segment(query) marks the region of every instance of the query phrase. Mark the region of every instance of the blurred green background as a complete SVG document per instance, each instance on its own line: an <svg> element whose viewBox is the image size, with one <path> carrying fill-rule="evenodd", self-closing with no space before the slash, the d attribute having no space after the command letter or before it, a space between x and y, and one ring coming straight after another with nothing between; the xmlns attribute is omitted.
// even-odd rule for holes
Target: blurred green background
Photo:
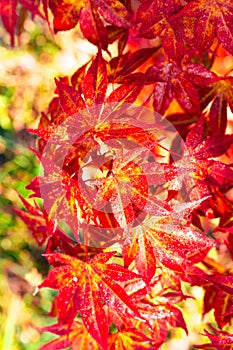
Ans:
<svg viewBox="0 0 233 350"><path fill-rule="evenodd" d="M16 192L27 198L30 192L25 190L25 186L30 183L31 179L39 173L39 165L36 157L28 147L36 147L36 140L35 136L27 132L27 128L36 128L41 112L45 111L53 96L54 84L54 77L72 74L82 63L87 61L96 52L96 48L90 44L85 46L86 41L82 37L78 29L64 33L60 33L54 37L49 30L47 24L41 20L27 18L22 25L22 33L16 40L15 48L10 47L10 41L9 36L0 23L0 150L0 267L1 271L0 288L0 349L8 350L37 349L50 338L54 337L47 334L40 335L40 332L35 328L44 326L56 321L45 316L51 307L52 291L44 290L33 297L33 293L37 285L41 283L48 270L48 266L45 260L41 255L45 247L38 247L26 226L15 214L12 208L23 208Z"/></svg>

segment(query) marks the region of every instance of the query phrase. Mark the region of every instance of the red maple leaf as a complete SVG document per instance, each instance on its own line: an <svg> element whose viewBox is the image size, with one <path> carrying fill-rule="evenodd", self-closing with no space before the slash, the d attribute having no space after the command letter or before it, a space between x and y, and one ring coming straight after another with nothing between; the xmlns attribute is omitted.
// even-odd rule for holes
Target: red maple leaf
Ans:
<svg viewBox="0 0 233 350"><path fill-rule="evenodd" d="M201 71L205 68L199 69L198 65L192 67L187 67L187 72L175 63L167 63L160 65L155 65L149 68L146 73L147 79L147 83L156 83L154 90L154 100L153 105L155 111L162 114L166 111L170 104L173 98L177 98L176 99L184 110L191 114L199 113L199 104L200 106L199 97L196 88L194 85L197 80L200 79ZM194 72L193 77L190 73ZM194 83L190 80L193 78Z"/></svg>
<svg viewBox="0 0 233 350"><path fill-rule="evenodd" d="M227 124L227 107L229 106L231 111L233 111L233 81L232 77L219 77L216 81L211 83L206 87L200 87L198 90L201 102L201 109L204 110L210 102L211 103L209 112L208 117L209 121L208 122L208 131L210 135L216 133L225 133L226 128Z"/></svg>
<svg viewBox="0 0 233 350"><path fill-rule="evenodd" d="M113 58L108 62L107 67L108 76L109 82L122 83L127 83L131 77L136 77L136 81L139 76L140 75L131 75L131 73L138 69L141 65L145 63L150 57L158 51L160 47L150 48L140 49L136 51L132 52L128 52L122 55L119 55Z"/></svg>
<svg viewBox="0 0 233 350"><path fill-rule="evenodd" d="M32 205L23 198L19 196L27 211L20 210L15 208L14 210L16 213L24 222L28 227L36 241L37 241L38 245L43 245L46 241L48 237L52 234L53 230L53 224L48 218L44 210L42 209L35 202L35 206Z"/></svg>
<svg viewBox="0 0 233 350"><path fill-rule="evenodd" d="M49 5L54 15L53 24L55 33L56 32L73 28L79 23L84 36L92 43L96 45L102 44L103 49L107 50L108 42L108 32L106 27L104 24L103 19L109 23L122 28L129 28L131 25L131 16L124 5L120 1L106 0L97 1L95 0L89 0L81 1L79 0L75 2L71 0L64 0L57 4L56 1L51 1Z"/></svg>
<svg viewBox="0 0 233 350"><path fill-rule="evenodd" d="M159 35L162 39L162 45L167 55L178 62L182 60L184 53L184 46L182 38L179 32L175 26L172 16L176 13L181 9L181 5L180 0L165 1L155 0L145 1L141 4L137 10L136 17L138 23L140 24L139 35L146 38L151 39Z"/></svg>
<svg viewBox="0 0 233 350"><path fill-rule="evenodd" d="M221 0L215 0L214 2L210 0L198 0L196 1L191 1L185 5L185 6L179 14L183 22L183 34L186 41L193 46L197 48L200 53L207 51L212 44L216 36L225 49L232 53L233 53L233 25L232 27L233 10L232 1L230 0L225 1Z"/></svg>
<svg viewBox="0 0 233 350"><path fill-rule="evenodd" d="M191 190L192 199L195 200L205 195L212 194L214 199L222 196L218 189L224 190L231 187L233 174L232 167L212 158L216 158L224 154L232 147L233 141L233 135L227 135L220 133L215 133L212 135L206 137L205 121L204 117L200 117L200 118L193 128L188 134L186 138L186 145L188 149L188 158L192 165L197 178L196 184Z"/></svg>
<svg viewBox="0 0 233 350"><path fill-rule="evenodd" d="M112 335L111 336L109 340L109 350L138 350L142 350L151 349L153 345L151 344L155 342L142 333L134 329L125 329Z"/></svg>
<svg viewBox="0 0 233 350"><path fill-rule="evenodd" d="M188 332L186 326L182 313L179 309L174 306L169 304L169 303L154 305L147 302L143 302L138 303L138 308L141 314L149 323L151 329L151 333L157 347L161 346L167 337L169 325L175 327L180 327L185 330L186 334Z"/></svg>
<svg viewBox="0 0 233 350"><path fill-rule="evenodd" d="M205 334L210 340L213 346L218 350L232 350L233 348L233 335L228 333L224 331L218 331L211 327L211 328L214 333L215 334L209 333L209 332L205 330Z"/></svg>
<svg viewBox="0 0 233 350"><path fill-rule="evenodd" d="M93 338L105 349L107 349L108 343L108 330L109 322L104 304L125 319L127 317L141 317L135 305L119 283L139 278L136 274L116 264L106 264L110 258L114 255L114 251L110 253L100 253L87 263L73 257L63 254L50 254L46 256L51 264L60 265L54 267L40 286L40 288L45 287L50 287L59 291L57 299L57 307L60 321L72 324L74 318L80 310L80 312L85 326ZM124 310L122 315L122 309Z"/></svg>
<svg viewBox="0 0 233 350"><path fill-rule="evenodd" d="M55 324L39 329L44 332L49 332L58 335L59 337L54 339L46 344L40 347L39 350L54 350L63 349L69 346L72 346L72 350L100 350L98 343L93 339L82 324L74 321L72 325L67 325Z"/></svg>
<svg viewBox="0 0 233 350"><path fill-rule="evenodd" d="M158 220L152 217L144 220L140 227L133 229L133 233L134 241L125 248L125 256L133 254L136 259L140 272L144 274L147 279L152 277L155 269L154 263L156 258L163 264L169 268L179 271L185 270L187 264L194 263L202 260L213 244L208 238L190 227L184 226L183 227L172 222L169 217ZM143 263L143 258L147 259Z"/></svg>

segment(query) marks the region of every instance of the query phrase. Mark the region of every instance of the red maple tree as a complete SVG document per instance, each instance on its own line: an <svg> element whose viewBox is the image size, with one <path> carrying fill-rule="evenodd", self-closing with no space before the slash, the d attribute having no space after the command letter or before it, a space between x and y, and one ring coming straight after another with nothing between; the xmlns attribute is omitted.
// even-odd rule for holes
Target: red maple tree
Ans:
<svg viewBox="0 0 233 350"><path fill-rule="evenodd" d="M227 332L225 327L230 324L233 313L233 278L232 273L233 243L232 211L233 207L232 188L233 182L232 155L233 135L226 132L233 106L233 79L229 71L223 77L213 68L221 50L233 56L233 4L231 0L163 0L143 0L132 2L128 0L1 0L1 16L3 25L10 35L13 46L19 19L18 8L22 7L49 22L54 32L69 30L79 24L84 37L98 48L98 52L91 62L84 63L72 76L57 79L55 94L46 113L42 114L37 130L29 130L38 135L38 148L35 152L43 167L44 177L37 177L26 187L34 192L31 197L44 199L43 207L33 206L22 198L26 211L15 209L28 226L39 245L45 245L45 255L52 268L39 288L48 287L59 291L54 300L51 314L57 317L58 323L42 329L58 335L56 339L41 347L40 350L65 348L70 346L74 349L159 349L166 340L170 327L180 327L188 332L181 310L175 305L189 297L182 292L182 280L192 286L202 286L204 293L203 315L214 309L216 328L210 327L205 333L211 343L195 346L199 349L233 349L233 336ZM207 255L212 248L221 253L215 260ZM118 53L113 57L108 46L116 43ZM211 224L213 218L220 218L214 229ZM62 221L68 228L63 230Z"/></svg>

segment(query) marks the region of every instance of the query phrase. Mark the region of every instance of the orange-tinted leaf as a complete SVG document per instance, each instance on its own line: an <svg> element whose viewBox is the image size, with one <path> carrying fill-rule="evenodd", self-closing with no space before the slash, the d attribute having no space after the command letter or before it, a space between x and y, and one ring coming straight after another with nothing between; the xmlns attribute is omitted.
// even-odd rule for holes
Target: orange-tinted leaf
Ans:
<svg viewBox="0 0 233 350"><path fill-rule="evenodd" d="M56 8L56 11L54 15L53 24L54 29L55 33L62 30L68 30L75 27L77 24L80 16L80 12L86 1L83 1L85 2L79 0L74 2L75 1L70 0L64 1L66 0L62 0L58 5Z"/></svg>
<svg viewBox="0 0 233 350"><path fill-rule="evenodd" d="M92 0L94 6L97 7L100 14L106 21L110 23L119 27L128 28L130 28L131 24L131 16L130 14L122 3L118 0Z"/></svg>
<svg viewBox="0 0 233 350"><path fill-rule="evenodd" d="M181 283L182 279L182 273L179 273L176 271L171 270L167 268L163 268L159 277L159 282L161 285L161 290L158 294L159 296L161 295L162 299L164 294L168 297L168 302L172 303L177 302L178 302L185 299L185 297L182 291Z"/></svg>
<svg viewBox="0 0 233 350"><path fill-rule="evenodd" d="M67 118L67 117L63 111L61 105L59 101L59 97L54 97L56 98L53 98L49 105L48 112L47 116L48 116L50 121L50 125L58 125ZM45 127L47 125L42 125L42 127ZM58 88L57 90L59 90ZM59 91L58 92L59 94Z"/></svg>
<svg viewBox="0 0 233 350"><path fill-rule="evenodd" d="M156 270L156 261L155 256L152 245L145 235L140 235L137 239L137 236L130 241L126 240L123 245L123 252L124 262L125 266L129 266L134 259L136 262L136 267L138 271L145 281L148 283L150 282L154 275Z"/></svg>
<svg viewBox="0 0 233 350"><path fill-rule="evenodd" d="M123 83L124 83L124 77L128 75L133 72L149 59L159 48L155 48L140 49L132 53L128 52L124 55L120 55L111 59L107 66L108 70L108 77L110 82Z"/></svg>
<svg viewBox="0 0 233 350"><path fill-rule="evenodd" d="M74 74L72 75L71 80L72 86L77 90L81 92L81 86L84 78L87 65L90 62L88 62L76 70Z"/></svg>
<svg viewBox="0 0 233 350"><path fill-rule="evenodd" d="M41 138L42 139L48 141L52 135L55 131L57 127L53 125L51 125L46 128L32 129L27 129L28 132L35 134Z"/></svg>
<svg viewBox="0 0 233 350"><path fill-rule="evenodd" d="M62 83L57 80L56 81L57 86L59 93L59 98L61 106L65 113L69 116L78 112L82 109L85 108L85 104L82 98L80 93L71 86Z"/></svg>
<svg viewBox="0 0 233 350"><path fill-rule="evenodd" d="M87 106L97 105L103 103L105 99L105 95L107 88L108 81L107 76L106 66L106 62L103 58L101 53L100 49L96 57L93 61L84 79L82 86L82 91L84 95Z"/></svg>
<svg viewBox="0 0 233 350"><path fill-rule="evenodd" d="M71 326L67 325L55 324L42 328L41 331L45 332L49 332L58 335L59 337L54 339L48 343L39 348L39 350L54 350L63 349L69 346L72 346L72 350L100 350L99 346L93 338L89 334L85 328L82 324L78 322L74 322Z"/></svg>
<svg viewBox="0 0 233 350"><path fill-rule="evenodd" d="M174 306L169 304L169 303L157 305L152 305L145 302L138 303L138 307L142 316L149 322L151 328L152 334L154 340L156 345L159 346L164 342L167 336L168 332L168 326L176 327L180 327L184 329L186 333L188 333L187 329L182 313L179 309Z"/></svg>
<svg viewBox="0 0 233 350"><path fill-rule="evenodd" d="M207 253L214 244L205 236L188 226L180 226L170 221L169 217L160 220L153 218L145 219L140 228L136 228L132 230L135 237L139 239L142 236L146 236L146 238L150 243L153 249L154 255L158 261L159 261L168 268L178 271L184 271L186 264L191 264L202 260ZM127 250L130 250L130 244L125 252L127 255ZM137 250L133 250L138 254Z"/></svg>
<svg viewBox="0 0 233 350"><path fill-rule="evenodd" d="M113 256L114 252L109 253L101 253L94 257L89 263L85 263L78 259L64 254L50 254L46 256L51 264L57 263L61 265L52 269L40 287L48 287L59 290L59 304L58 313L60 310L62 319L68 320L68 315L71 324L76 313L80 311L85 327L97 342L105 349L107 349L108 327L108 320L102 301L103 299L107 306L112 308L113 311L123 316L130 315L133 317L140 317L136 307L124 290L117 282L120 281L126 281L138 278L137 275L120 266L112 264L105 263ZM64 306L67 304L72 307L72 314L69 317L70 307ZM122 315L122 310L124 310L124 314Z"/></svg>
<svg viewBox="0 0 233 350"><path fill-rule="evenodd" d="M37 242L40 247L45 242L47 238L52 232L52 227L51 223L47 220L46 219L43 212L38 205L33 206L28 202L20 196L20 198L24 205L27 210L27 211L20 210L18 209L13 209L16 213L24 222L32 233L33 236Z"/></svg>
<svg viewBox="0 0 233 350"><path fill-rule="evenodd" d="M108 33L106 28L104 25L96 8L91 7L91 3L89 1L86 6L82 9L80 17L80 27L85 37L86 38L93 44L98 46L101 43L103 49L106 50L108 46Z"/></svg>
<svg viewBox="0 0 233 350"><path fill-rule="evenodd" d="M142 350L151 349L153 345L152 344L153 341L147 337L142 333L134 329L126 329L111 335L111 336L109 340L109 350L133 350L138 349Z"/></svg>
<svg viewBox="0 0 233 350"><path fill-rule="evenodd" d="M140 93L144 85L145 79L143 74L141 74L141 78L140 81L129 84L123 84L113 91L107 99L107 103L118 102L119 106L120 106L124 103L134 103Z"/></svg>
<svg viewBox="0 0 233 350"><path fill-rule="evenodd" d="M232 0L216 0L214 3L210 0L198 0L196 1L192 1L187 4L179 15L183 18L184 32L185 39L200 51L205 52L210 47L213 42L215 35L227 51L233 53L233 24L232 26L233 11Z"/></svg>
<svg viewBox="0 0 233 350"><path fill-rule="evenodd" d="M96 184L98 187L98 192L100 199L100 204L103 199L111 203L114 212L114 216L122 229L135 220L135 209L143 209L145 205L148 189L146 177L139 166L132 161L129 160L130 155L126 154L122 159L116 158L112 165L112 169L107 178L106 177L97 179Z"/></svg>
<svg viewBox="0 0 233 350"><path fill-rule="evenodd" d="M153 251L153 247L152 245L145 235L141 236L139 236L138 241L138 251L136 257L136 266L139 272L144 278L148 283L151 280L155 273L156 267L156 261L155 256Z"/></svg>
<svg viewBox="0 0 233 350"><path fill-rule="evenodd" d="M172 269L180 271L183 269L188 260L190 262L197 262L202 260L209 250L213 247L213 243L206 237L198 232L188 227L180 227L173 224L170 229L168 227L151 229L148 237L154 242L153 246L159 261L160 261L166 266Z"/></svg>
<svg viewBox="0 0 233 350"><path fill-rule="evenodd" d="M131 16L124 5L120 1L106 0L97 1L95 0L76 1L70 0L62 0L62 2L56 3L56 0L51 0L49 5L54 15L53 23L55 32L64 30L68 30L75 27L79 21L81 29L85 37L92 43L96 45L101 44L103 49L106 50L109 42L109 37L107 29L103 20L107 21L107 22L119 27L128 28L131 26Z"/></svg>

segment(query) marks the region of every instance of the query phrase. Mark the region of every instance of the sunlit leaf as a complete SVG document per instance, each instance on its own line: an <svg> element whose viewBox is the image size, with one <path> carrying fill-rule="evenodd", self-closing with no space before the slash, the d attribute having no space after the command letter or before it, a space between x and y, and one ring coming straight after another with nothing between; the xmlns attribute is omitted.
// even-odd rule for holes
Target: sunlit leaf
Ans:
<svg viewBox="0 0 233 350"><path fill-rule="evenodd" d="M69 116L76 113L80 110L84 108L85 108L85 104L82 98L80 93L71 86L62 83L57 80L56 79L57 88L58 86L60 104L64 112Z"/></svg>
<svg viewBox="0 0 233 350"><path fill-rule="evenodd" d="M46 240L49 235L51 235L53 226L49 221L42 209L37 205L33 206L28 202L20 196L22 202L27 210L27 211L20 210L18 209L13 209L16 213L25 223L27 225L33 236L39 245L42 245Z"/></svg>
<svg viewBox="0 0 233 350"><path fill-rule="evenodd" d="M145 236L153 249L154 256L163 264L167 267L179 271L184 271L186 264L201 261L205 255L213 245L213 243L209 239L190 227L183 227L173 223L168 219L164 219L160 221L153 218L144 221L140 227L133 230L135 237L137 237L139 241ZM141 250L139 244L135 254L141 254L143 253L138 251ZM149 246L147 249L151 249ZM152 260L154 259L152 255ZM129 245L128 249L130 249Z"/></svg>
<svg viewBox="0 0 233 350"><path fill-rule="evenodd" d="M126 76L133 72L143 64L157 51L158 51L158 48L149 48L145 49L140 49L134 52L128 52L124 55L120 55L111 59L107 66L108 72L108 77L110 82L123 83Z"/></svg>
<svg viewBox="0 0 233 350"><path fill-rule="evenodd" d="M92 43L96 45L102 44L103 49L107 50L108 42L108 35L106 27L104 24L103 19L109 23L119 27L128 28L131 26L131 16L124 5L120 1L104 0L99 1L93 0L78 1L68 0L64 0L56 4L56 0L52 0L49 5L54 15L53 25L55 32L72 29L80 22L81 29L85 37Z"/></svg>
<svg viewBox="0 0 233 350"><path fill-rule="evenodd" d="M152 334L154 339L157 346L160 346L164 342L166 338L168 333L168 329L169 325L175 327L180 327L184 329L186 333L188 332L183 316L180 310L174 306L169 304L159 305L154 305L144 302L137 304L140 311L144 318L148 320L149 323L152 330Z"/></svg>
<svg viewBox="0 0 233 350"><path fill-rule="evenodd" d="M63 349L69 346L72 346L72 350L99 350L100 348L94 339L90 337L90 335L82 324L78 322L74 322L71 326L67 325L55 324L42 328L41 331L45 332L49 332L58 335L59 337L40 347L39 350L48 350Z"/></svg>
<svg viewBox="0 0 233 350"><path fill-rule="evenodd" d="M52 269L40 287L48 287L59 290L59 302L58 311L63 320L66 313L66 320L69 316L69 323L71 324L76 314L80 311L84 325L96 341L105 349L107 349L108 329L108 321L104 305L105 304L113 309L117 313L121 314L121 308L124 308L124 317L127 314L133 317L141 317L136 307L124 290L117 282L122 282L138 278L137 275L118 265L105 263L113 256L114 253L104 253L96 255L90 262L86 263L78 259L62 254L52 254L46 255L51 264L58 263L61 265ZM72 306L72 313L70 316L70 308L67 309L66 303Z"/></svg>
<svg viewBox="0 0 233 350"><path fill-rule="evenodd" d="M213 335L205 330L205 335L210 339L212 344L216 347L217 350L232 350L233 348L233 335L223 331L217 331L216 329Z"/></svg>
<svg viewBox="0 0 233 350"><path fill-rule="evenodd" d="M232 23L233 9L231 0L224 1L222 0L216 0L215 2L203 0L199 0L195 1L192 1L185 5L180 14L183 20L183 32L186 40L195 47L201 52L205 51L212 45L215 35L219 41L229 52L233 53L233 28Z"/></svg>
<svg viewBox="0 0 233 350"><path fill-rule="evenodd" d="M109 350L130 350L139 349L143 350L150 349L153 341L138 331L133 329L125 329L125 330L118 332L117 333L112 335L109 341Z"/></svg>
<svg viewBox="0 0 233 350"><path fill-rule="evenodd" d="M106 61L103 60L102 55L100 49L95 59L92 63L85 77L83 82L82 89L85 99L86 104L89 106L101 104L104 102L108 83L106 67Z"/></svg>

